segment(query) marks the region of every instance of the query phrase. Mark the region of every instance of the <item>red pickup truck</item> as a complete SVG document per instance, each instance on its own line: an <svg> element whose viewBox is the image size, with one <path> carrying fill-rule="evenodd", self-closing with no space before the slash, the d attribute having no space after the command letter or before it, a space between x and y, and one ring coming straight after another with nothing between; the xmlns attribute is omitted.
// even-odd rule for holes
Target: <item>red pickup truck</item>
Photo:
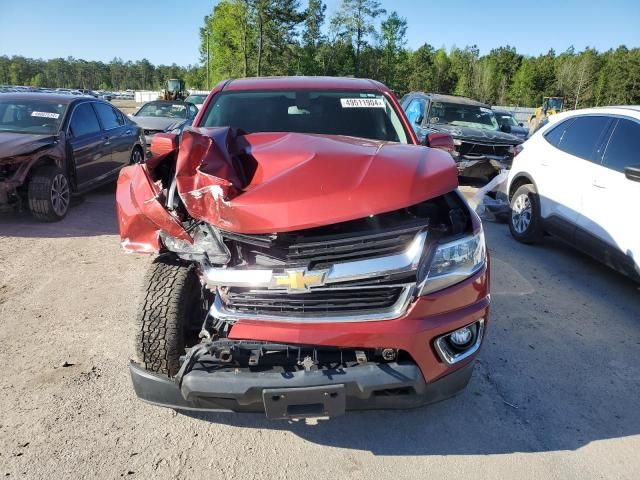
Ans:
<svg viewBox="0 0 640 480"><path fill-rule="evenodd" d="M129 252L157 254L149 272L137 320L137 359L129 366L137 396L156 405L189 410L264 411L271 418L339 415L349 409L415 407L450 397L466 387L487 327L489 304L489 264L480 220L457 190L457 171L449 152L451 138L433 133L421 147L393 93L381 83L365 79L296 77L248 79L221 82L210 94L192 126L180 135L156 134L151 148L154 155L144 163L124 168L118 181L117 205L122 247Z"/></svg>

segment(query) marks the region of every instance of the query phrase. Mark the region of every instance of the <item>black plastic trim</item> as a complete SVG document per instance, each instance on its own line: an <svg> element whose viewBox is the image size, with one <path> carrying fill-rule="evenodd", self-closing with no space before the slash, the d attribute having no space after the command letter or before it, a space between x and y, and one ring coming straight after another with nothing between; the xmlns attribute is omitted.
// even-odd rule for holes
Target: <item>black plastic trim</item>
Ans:
<svg viewBox="0 0 640 480"><path fill-rule="evenodd" d="M316 404L317 387L322 387L328 391L334 386L344 393L345 410L412 408L443 400L455 395L464 389L472 375L473 365L472 361L452 373L432 383L426 383L419 368L412 363L367 364L335 370L305 371L281 373L247 372L210 372L203 369L195 369L183 376L181 389L172 378L149 372L134 363L130 363L130 371L134 388L138 397L148 403L180 410L213 411L265 412L263 395L265 390L276 390L281 393L292 388L291 392L304 399L304 389L308 388L309 396ZM334 415L341 414L341 407L331 409ZM288 417L306 416L293 414Z"/></svg>

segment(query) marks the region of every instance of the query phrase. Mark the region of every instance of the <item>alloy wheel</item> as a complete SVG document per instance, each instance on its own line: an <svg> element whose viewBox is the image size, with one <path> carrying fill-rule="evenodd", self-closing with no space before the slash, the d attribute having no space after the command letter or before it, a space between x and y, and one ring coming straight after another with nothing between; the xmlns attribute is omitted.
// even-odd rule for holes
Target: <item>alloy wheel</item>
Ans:
<svg viewBox="0 0 640 480"><path fill-rule="evenodd" d="M137 148L134 148L134 149L131 156L131 164L138 164L142 163L142 159L143 160L141 151Z"/></svg>
<svg viewBox="0 0 640 480"><path fill-rule="evenodd" d="M70 191L67 178L62 174L58 174L53 178L51 190L51 201L54 212L61 217L65 215L69 206L70 200Z"/></svg>
<svg viewBox="0 0 640 480"><path fill-rule="evenodd" d="M531 201L528 195L523 193L517 197L513 203L511 220L514 230L519 234L523 234L530 227L532 216L532 208Z"/></svg>

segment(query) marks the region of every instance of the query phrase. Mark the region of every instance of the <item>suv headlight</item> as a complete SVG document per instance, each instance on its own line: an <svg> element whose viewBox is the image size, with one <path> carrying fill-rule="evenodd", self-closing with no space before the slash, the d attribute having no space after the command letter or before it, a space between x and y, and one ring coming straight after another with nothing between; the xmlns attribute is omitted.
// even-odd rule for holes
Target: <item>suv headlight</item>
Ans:
<svg viewBox="0 0 640 480"><path fill-rule="evenodd" d="M426 277L421 287L419 295L424 295L456 284L475 274L485 266L486 260L486 252L484 234L481 229L478 233L453 241L442 244L438 246L432 260Z"/></svg>

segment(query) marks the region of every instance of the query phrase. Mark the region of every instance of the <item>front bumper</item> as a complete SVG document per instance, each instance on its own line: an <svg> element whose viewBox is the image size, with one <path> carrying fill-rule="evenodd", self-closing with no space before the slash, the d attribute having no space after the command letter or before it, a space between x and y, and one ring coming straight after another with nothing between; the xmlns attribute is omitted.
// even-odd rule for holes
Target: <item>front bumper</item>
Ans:
<svg viewBox="0 0 640 480"><path fill-rule="evenodd" d="M463 155L454 157L459 175L471 177L485 177L495 175L503 170L507 170L511 168L512 158L508 157L487 156L470 158Z"/></svg>
<svg viewBox="0 0 640 480"><path fill-rule="evenodd" d="M202 367L197 367L185 375L180 386L172 379L148 372L134 363L129 366L135 392L139 398L152 404L182 410L209 411L264 412L271 418L290 418L310 416L336 416L347 410L371 409L412 408L443 400L457 394L465 388L473 372L473 361L432 383L426 383L419 369L415 364L404 363L368 364L334 370L303 371L290 373L208 372Z"/></svg>

